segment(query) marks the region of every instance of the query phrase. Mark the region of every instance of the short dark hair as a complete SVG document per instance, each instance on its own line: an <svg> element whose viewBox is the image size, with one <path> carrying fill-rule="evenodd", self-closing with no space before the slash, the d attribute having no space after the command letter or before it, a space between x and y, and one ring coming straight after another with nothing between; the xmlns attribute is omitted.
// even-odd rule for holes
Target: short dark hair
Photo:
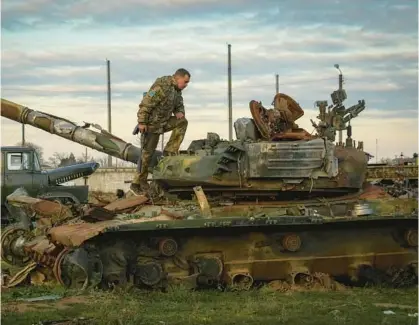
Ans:
<svg viewBox="0 0 419 325"><path fill-rule="evenodd" d="M174 75L177 76L185 77L183 76L187 75L190 79L191 76L189 72L190 71L185 70L187 69L181 68L177 70Z"/></svg>

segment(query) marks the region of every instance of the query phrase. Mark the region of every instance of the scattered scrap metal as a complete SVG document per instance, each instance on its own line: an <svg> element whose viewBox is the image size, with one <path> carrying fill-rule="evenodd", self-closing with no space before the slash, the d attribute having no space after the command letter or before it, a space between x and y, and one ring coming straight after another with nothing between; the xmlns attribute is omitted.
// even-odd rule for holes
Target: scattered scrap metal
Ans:
<svg viewBox="0 0 419 325"><path fill-rule="evenodd" d="M133 196L117 200L108 204L68 205L29 197L21 190L9 196L7 201L29 219L22 223L35 225L28 229L16 224L3 231L1 242L1 258L9 264L23 267L18 273L6 278L5 287L12 287L26 283L38 284L48 281L55 281L66 287L78 288L99 287L106 288L131 283L139 287L160 288L181 283L192 288L220 286L244 289L249 288L261 281L273 281L290 285L338 287L330 284L334 276L347 275L355 284L366 280L402 286L417 281L417 220L416 201L391 199L381 190L369 185L361 196L337 200L326 200L292 206L289 202L282 206L224 206L210 207L202 188L196 187L197 201L152 205L146 196ZM346 205L346 214L322 216L314 209L338 210ZM364 223L361 229L357 223Z"/></svg>
<svg viewBox="0 0 419 325"><path fill-rule="evenodd" d="M311 134L294 123L305 113L296 101L283 93L275 95L272 109L266 109L260 102L252 101L248 104L253 118L240 118L234 124L237 140L231 141L221 140L217 133L208 133L207 139L194 140L185 152L158 160L154 157L151 195L120 198L112 202L97 197L96 204L68 204L31 198L26 194L16 192L7 199L22 222L4 231L1 241L1 257L7 262L24 268L6 282L9 287L19 285L29 278L31 283L54 281L71 288L133 286L162 290L172 285L181 284L192 288L203 287L246 289L264 282L286 283L290 286L301 285L309 287L320 285L337 288L329 283L336 279L354 285L369 283L389 284L397 287L417 283L418 197L394 198L384 191L367 183L368 155L364 152L362 140L355 144L349 122L366 108L363 100L345 109L346 91L340 88L331 94L332 105L328 106L327 101L318 101L319 122L313 124L317 134ZM62 118L34 110L2 99L1 116L27 124L125 160L137 163L141 150L96 126L97 132ZM345 143L341 140L342 130L348 131ZM336 132L339 132L339 142L335 144Z"/></svg>

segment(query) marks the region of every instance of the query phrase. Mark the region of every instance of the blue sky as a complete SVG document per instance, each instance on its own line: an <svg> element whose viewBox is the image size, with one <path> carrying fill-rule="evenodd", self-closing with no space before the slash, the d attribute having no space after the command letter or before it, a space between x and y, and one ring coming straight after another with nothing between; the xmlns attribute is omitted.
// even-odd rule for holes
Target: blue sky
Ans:
<svg viewBox="0 0 419 325"><path fill-rule="evenodd" d="M189 126L183 147L187 146L192 139L205 137L207 132L217 131L222 137L228 137L227 92L227 43L232 43L233 81L233 119L250 115L247 104L254 99L269 107L275 92L275 73L280 74L280 90L296 99L305 110L305 115L296 123L312 132L310 118L315 119L314 101L327 99L330 104L330 93L337 88L338 71L332 65L339 63L343 72L348 96L347 107L364 98L367 107L353 123L353 138L364 141L366 151L375 154L377 138L379 157L393 157L401 152L409 156L418 149L418 53L417 1L401 0L304 1L300 0L272 1L232 0L228 2L216 0L101 1L73 0L2 0L2 97L32 108L68 118L77 122L90 121L106 126L106 59L111 60L113 121L112 132L130 142L139 143L130 133L136 122L136 113L142 94L158 76L171 74L181 66L191 71L191 85L183 92ZM84 147L59 138L52 138L45 132L27 126L27 139L43 146L47 158L55 152L72 151L77 155L84 152ZM2 144L15 144L20 137L20 125L2 118Z"/></svg>

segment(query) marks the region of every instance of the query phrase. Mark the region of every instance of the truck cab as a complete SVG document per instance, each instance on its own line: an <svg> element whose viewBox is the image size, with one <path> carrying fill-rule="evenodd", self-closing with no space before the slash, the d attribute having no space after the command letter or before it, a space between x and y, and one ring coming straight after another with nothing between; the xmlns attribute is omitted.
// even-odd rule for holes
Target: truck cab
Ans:
<svg viewBox="0 0 419 325"><path fill-rule="evenodd" d="M7 196L11 194L18 188L24 188L30 196L45 199L57 200L63 203L88 203L88 186L84 185L74 186L65 186L60 184L82 177L86 177L94 172L100 165L95 162L89 162L58 168L51 170L42 170L39 158L37 153L33 148L22 146L2 146L0 163L1 167L1 207L2 213L1 217L2 223L9 218L10 211L7 206Z"/></svg>
<svg viewBox="0 0 419 325"><path fill-rule="evenodd" d="M42 172L39 158L36 152L33 148L25 147L1 147L1 202L3 203L6 197L18 188L23 186L29 195L36 197L43 187L48 186L48 175Z"/></svg>

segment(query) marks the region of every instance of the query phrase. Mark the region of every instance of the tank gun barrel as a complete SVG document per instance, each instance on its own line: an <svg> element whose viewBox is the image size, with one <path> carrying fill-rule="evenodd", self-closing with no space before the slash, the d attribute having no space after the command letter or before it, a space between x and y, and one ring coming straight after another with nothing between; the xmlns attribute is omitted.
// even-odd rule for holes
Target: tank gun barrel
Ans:
<svg viewBox="0 0 419 325"><path fill-rule="evenodd" d="M34 127L66 139L72 141L120 159L137 164L139 158L141 154L141 149L121 139L102 129L99 125L85 122L85 126L79 126L69 120L40 111L36 111L18 104L1 98L1 116L23 124L28 124ZM96 128L99 132L89 129L89 127Z"/></svg>

